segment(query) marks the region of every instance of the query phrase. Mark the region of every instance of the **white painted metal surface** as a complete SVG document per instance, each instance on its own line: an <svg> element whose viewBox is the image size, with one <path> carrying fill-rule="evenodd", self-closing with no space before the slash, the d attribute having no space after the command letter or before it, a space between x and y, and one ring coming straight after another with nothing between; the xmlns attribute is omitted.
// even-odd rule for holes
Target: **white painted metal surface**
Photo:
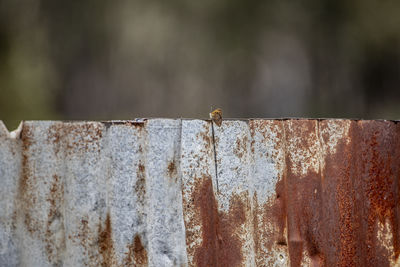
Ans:
<svg viewBox="0 0 400 267"><path fill-rule="evenodd" d="M23 123L20 131L9 133L0 120L0 266L252 266L328 266L332 263L343 266L349 263L380 263L397 266L400 242L399 225L400 212L398 195L400 152L400 128L396 122L333 120L224 120L221 127L215 126L216 163L214 157L211 121L198 120L152 119L140 121L85 122L29 121ZM357 233L374 247L369 248L353 232ZM363 211L353 216L343 208ZM359 243L354 255L350 253L354 242ZM359 195L352 193L357 188ZM333 237L327 236L331 230Z"/></svg>

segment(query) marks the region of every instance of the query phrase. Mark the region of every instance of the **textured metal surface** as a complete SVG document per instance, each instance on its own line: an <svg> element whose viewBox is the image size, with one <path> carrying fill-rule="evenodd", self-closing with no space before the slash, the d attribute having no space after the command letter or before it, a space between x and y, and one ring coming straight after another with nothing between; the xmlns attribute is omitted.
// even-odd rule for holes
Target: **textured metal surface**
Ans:
<svg viewBox="0 0 400 267"><path fill-rule="evenodd" d="M193 120L151 119L143 121L89 122L24 122L19 132L9 133L0 121L0 266L382 266L400 266L400 124L392 121L317 120L240 120L223 121L221 127L215 126L217 169L215 165L210 121ZM215 190L218 176L219 191Z"/></svg>

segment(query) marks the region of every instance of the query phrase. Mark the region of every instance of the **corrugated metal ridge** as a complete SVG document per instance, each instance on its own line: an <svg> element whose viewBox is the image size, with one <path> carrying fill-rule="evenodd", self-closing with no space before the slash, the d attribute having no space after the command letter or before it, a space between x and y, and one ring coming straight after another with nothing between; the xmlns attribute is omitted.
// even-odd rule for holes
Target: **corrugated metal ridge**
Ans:
<svg viewBox="0 0 400 267"><path fill-rule="evenodd" d="M25 121L18 132L10 134L0 120L0 266L399 266L400 240L400 124L394 121L331 119L278 119L224 120L221 127L214 126L216 136L212 138L211 121L183 119L141 119L130 121L88 122ZM216 163L214 159L213 140L215 140Z"/></svg>

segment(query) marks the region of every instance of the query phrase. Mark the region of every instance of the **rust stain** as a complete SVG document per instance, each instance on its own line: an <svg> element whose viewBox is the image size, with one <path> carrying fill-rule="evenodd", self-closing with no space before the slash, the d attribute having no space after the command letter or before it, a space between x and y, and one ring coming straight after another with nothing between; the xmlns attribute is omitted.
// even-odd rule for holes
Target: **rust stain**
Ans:
<svg viewBox="0 0 400 267"><path fill-rule="evenodd" d="M114 125L118 125L133 126L136 128L144 128L145 124L146 126L147 119L143 119L142 121L131 121L133 120L125 121L103 121L102 123L107 129L112 126Z"/></svg>
<svg viewBox="0 0 400 267"><path fill-rule="evenodd" d="M63 232L61 241L57 242L55 236L57 231L61 231L64 232L63 216L60 211L63 205L64 197L64 188L63 184L60 180L58 175L54 174L53 177L53 181L51 185L49 195L47 200L50 204L50 208L48 214L45 236L45 249L48 256L49 261L52 263L56 262L60 260L60 255L61 251L65 248L65 240ZM55 222L59 224L58 228L52 227Z"/></svg>
<svg viewBox="0 0 400 267"><path fill-rule="evenodd" d="M257 194L253 195L254 211L252 215L256 255L256 264L261 264L257 259L260 254L276 245L288 247L291 266L299 266L304 263L304 255L310 259L312 266L390 266L390 259L398 260L400 253L400 124L390 122L364 121L351 121L348 135L336 144L335 152L331 154L323 154L321 145L313 146L309 144L328 143L330 135L326 131L319 135L320 129L325 129L331 121L302 120L281 121L286 133L278 138L295 145L290 150L285 146L284 168L285 173L275 186L276 199L271 199L261 207L258 203ZM243 257L241 249L243 243L235 233L246 221L247 203L243 203L243 197L231 195L230 210L226 213L218 211L210 177L206 176L201 179L196 179L191 201L185 203L187 209L195 208L200 219L191 222L202 226L202 243L196 248L188 248L188 252L194 254L194 262L199 266L242 266ZM59 208L63 205L63 185L58 176L53 175L47 200L50 206L45 233L38 228L41 224L31 213L36 201L34 193L35 179L29 156L33 140L32 129L24 124L21 134L22 156L22 168L18 186L18 201L20 209L13 216L14 220L23 223L30 234L42 235L45 240L45 250L50 260L58 257L58 245L53 242L52 223L63 218ZM74 133L75 138L66 146L69 148L95 150L100 149L100 145L90 146L93 142L98 141L102 133L98 126L67 126L69 133ZM102 256L104 267L115 264L111 219L108 213L104 224L99 225L98 240L99 252ZM126 263L148 265L147 252L137 234L128 248ZM323 168L308 167L306 172L298 171L303 166L291 156L293 150L306 151L307 161L316 158L325 164ZM145 189L145 166L140 162L137 168L137 179L134 189L138 192L139 200L143 202ZM84 249L89 249L93 242L88 241L88 220L84 218L78 236ZM390 235L390 247L385 247L378 237L380 224L389 225ZM237 140L235 152L241 158L246 151L247 137ZM49 133L49 142L60 143L61 130L54 128ZM170 177L176 176L176 163L173 161L168 164L167 171ZM268 225L277 225L277 232L269 233L263 228ZM205 133L201 136L207 145L211 144L210 136ZM186 231L188 244L195 233ZM254 140L250 147L254 154ZM261 125L249 124L253 127L260 127ZM65 247L65 239L60 244ZM347 137L351 142L343 140ZM263 132L265 138L268 133ZM288 127L289 122L293 128ZM340 126L341 122L335 122Z"/></svg>
<svg viewBox="0 0 400 267"><path fill-rule="evenodd" d="M145 122L140 122L130 121L125 124L133 126L136 128L143 128L145 126Z"/></svg>
<svg viewBox="0 0 400 267"><path fill-rule="evenodd" d="M145 166L141 163L138 165L138 169L139 173L144 174L145 170Z"/></svg>
<svg viewBox="0 0 400 267"><path fill-rule="evenodd" d="M37 225L40 225L38 221L34 218L32 218L30 213L27 213L23 214L24 223L26 228L31 235L36 234L34 233L39 233L39 228L38 230Z"/></svg>
<svg viewBox="0 0 400 267"><path fill-rule="evenodd" d="M61 259L61 254L66 245L63 232L60 239L56 237L59 231L64 232L64 228L62 216L60 210L63 204L63 183L55 173L52 177L51 183L46 200L49 204L49 209L47 219L38 219L35 212L37 203L37 188L38 186L34 172L34 159L30 159L33 152L32 147L35 137L31 126L24 124L20 135L22 152L22 167L21 176L19 180L18 189L17 201L19 209L15 213L13 217L14 225L19 221L23 222L28 232L33 235L44 243L44 250L47 255L49 262L56 265L60 263ZM49 133L50 142L59 142L59 135L53 138ZM58 153L56 146L55 154ZM45 186L48 181L44 181Z"/></svg>
<svg viewBox="0 0 400 267"><path fill-rule="evenodd" d="M89 152L95 152L100 153L101 147L100 142L103 134L103 130L102 125L91 123L72 123L70 124L64 124L63 128L65 135L69 137L66 139L66 143L67 153L71 155L75 153L82 153L82 151Z"/></svg>
<svg viewBox="0 0 400 267"><path fill-rule="evenodd" d="M363 137L361 158L362 160L362 175L365 180L364 193L367 213L366 242L367 255L369 262L381 266L388 266L387 258L389 259L388 251L379 244L378 239L378 222L385 224L387 221L391 226L393 237L394 258L397 260L400 252L399 241L399 228L400 216L398 207L399 205L399 185L400 144L399 140L400 134L399 127L395 124L388 124L380 122L362 124L361 126Z"/></svg>
<svg viewBox="0 0 400 267"><path fill-rule="evenodd" d="M263 207L268 210L271 209L272 218L274 223L278 225L279 230L276 241L275 241L278 245L287 246L287 239L285 235L284 236L287 225L286 226L287 203L287 198L285 190L285 183L286 179L284 178L277 182L276 189L276 199L273 205L266 203ZM270 214L269 212L265 214Z"/></svg>
<svg viewBox="0 0 400 267"><path fill-rule="evenodd" d="M356 266L357 262L360 263L361 259L357 259L357 244L357 233L361 233L354 221L356 216L359 217L358 211L355 210L356 206L356 198L353 182L354 184L352 169L350 164L346 164L345 160L350 163L354 161L352 154L347 150L338 149L343 152L343 159L333 158L333 162L339 163L342 167L340 174L335 174L336 170L327 171L327 178L338 176L338 180L336 185L332 184L332 190L336 191L334 196L338 204L335 221L336 227L331 226L334 230L336 228L338 233L335 239L339 242L335 249L338 253L339 257L334 259L331 254L330 261L336 261L342 266ZM330 165L325 168L330 169ZM362 264L366 264L365 260Z"/></svg>
<svg viewBox="0 0 400 267"><path fill-rule="evenodd" d="M296 171L296 168L301 168L288 150L284 150L288 152L285 157L286 164L284 180L277 185L277 196L283 197L287 207L285 211L286 215L279 218L287 221L288 245L291 266L300 266L304 261L303 257L305 251L313 266L334 266L340 262L340 266L354 266L352 260L353 246L350 242L345 241L344 246L341 242L348 239L352 240L354 230L351 224L349 226L349 214L353 213L353 208L351 199L352 195L349 191L348 180L342 169L343 163L335 160L333 164L327 161L325 170L326 184L322 183L320 171L316 172L314 166L310 166L305 174L301 171ZM292 129L286 128L286 143L291 142L295 150L302 155L305 150L308 156L307 161L320 156L318 149L310 150L309 144L318 131L318 122L309 120L291 121ZM346 258L345 263L341 263L338 257L342 253ZM301 137L294 143L294 137ZM339 160L346 160L343 156ZM318 139L313 141L318 142Z"/></svg>
<svg viewBox="0 0 400 267"><path fill-rule="evenodd" d="M168 175L170 178L174 178L175 177L176 179L177 171L175 162L174 160L172 161L168 164L167 170L168 168Z"/></svg>
<svg viewBox="0 0 400 267"><path fill-rule="evenodd" d="M253 219L255 259L256 266L272 266L276 263L278 250L285 254L288 246L286 232L286 220L287 208L286 199L285 172L278 171L278 181L275 187L275 194L266 199L260 199L256 192L253 194ZM284 142L282 132L282 125L281 121L251 120L249 123L251 138L250 148L255 158L262 155L253 153L261 153L255 150L256 140L263 140L267 141L267 145L273 144L273 151L263 151L262 154L268 153L264 155L270 160L272 158L277 169L284 170L282 165L284 160L282 153ZM277 260L282 260L283 256L279 255ZM260 204L261 200L265 204Z"/></svg>
<svg viewBox="0 0 400 267"><path fill-rule="evenodd" d="M134 257L137 264L141 264L143 265L147 264L147 252L143 246L140 238L137 234L134 239L134 249L133 247Z"/></svg>
<svg viewBox="0 0 400 267"><path fill-rule="evenodd" d="M397 260L400 252L399 247L399 216L400 138L400 127L393 123L372 122L358 122L352 121L350 125L349 136L343 136L343 140L338 143L334 154L327 154L323 159L325 168L316 172L314 167L310 167L304 175L292 171L299 167L286 149L286 174L283 180L277 183L276 188L277 201L282 201L282 207L271 213L280 224L282 230L287 221L288 244L291 266L300 266L304 261L304 251L313 266L390 266L390 259ZM300 139L295 145L295 150L304 150L309 149L309 137L318 132L318 127L326 127L329 122L325 121L290 121L293 127L291 131L286 128L286 142L290 142L301 133ZM392 252L378 240L378 223L384 224L389 222L392 232ZM312 157L320 157L318 149L314 151L308 150ZM328 142L326 134L320 137L320 142ZM350 138L350 142L346 142L344 138Z"/></svg>
<svg viewBox="0 0 400 267"><path fill-rule="evenodd" d="M217 209L217 204L212 187L212 182L210 177L204 177L198 185L193 193L193 205L200 213L202 229L202 243L194 252L194 260L197 266L242 266L242 257L241 244L240 240L234 233L245 221L245 214L244 205L239 196L233 195L230 202L230 209L228 213L219 213Z"/></svg>
<svg viewBox="0 0 400 267"><path fill-rule="evenodd" d="M144 204L144 200L146 192L146 184L145 167L142 162L140 160L137 169L137 178L134 189L137 195L139 203Z"/></svg>
<svg viewBox="0 0 400 267"><path fill-rule="evenodd" d="M88 219L86 215L85 217L81 219L81 223L79 226L79 230L76 236L77 239L79 239L79 242L82 248L86 251L88 251L89 247L89 241L90 243L89 236L89 232ZM71 239L71 236L68 237ZM75 241L74 238L73 241Z"/></svg>
<svg viewBox="0 0 400 267"><path fill-rule="evenodd" d="M257 255L256 260L257 265L259 265L257 261L259 260L257 258L262 254L264 254L261 248L261 246L259 236L260 238L259 233L261 234L261 238L263 238L263 229L259 229L260 221L258 217L258 215L263 212L261 210L260 212L259 206L257 200L257 193L255 193L253 197L253 201L255 208L255 209L253 213L253 223L254 233L257 233L253 236L255 253Z"/></svg>
<svg viewBox="0 0 400 267"><path fill-rule="evenodd" d="M238 138L237 138L236 142L236 146L234 150L235 155L236 155L240 158L242 158L244 154L248 153L247 152L247 148L248 138L249 137L245 136L242 139Z"/></svg>
<svg viewBox="0 0 400 267"><path fill-rule="evenodd" d="M48 130L48 141L53 144L55 154L56 154L57 156L62 148L62 144L61 140L63 136L64 132L64 128L63 124L53 124L55 125L51 125Z"/></svg>
<svg viewBox="0 0 400 267"><path fill-rule="evenodd" d="M32 144L33 141L32 136L32 131L29 126L28 126L24 124L21 132L22 150L22 175L19 182L19 188L18 186L20 196L24 196L26 192L29 187L29 182L31 174L30 167L29 169L28 163L29 153L29 149Z"/></svg>
<svg viewBox="0 0 400 267"><path fill-rule="evenodd" d="M205 124L203 127L204 129L205 130L197 134L198 139L199 138L202 138L204 142L204 147L205 151L209 150L211 148L212 144L212 139L209 127L210 127L211 123L211 121L210 120L209 124Z"/></svg>
<svg viewBox="0 0 400 267"><path fill-rule="evenodd" d="M147 252L142 243L139 235L135 235L135 236L132 243L128 245L128 252L126 257L124 261L125 266L133 266L137 267L142 266L147 266L148 264L148 257Z"/></svg>
<svg viewBox="0 0 400 267"><path fill-rule="evenodd" d="M30 210L35 206L36 201L36 197L33 193L35 185L35 178L32 171L29 158L30 153L30 148L34 142L33 137L33 132L30 126L23 124L21 133L22 151L22 167L21 176L18 183L18 190L17 201L19 209L17 212L16 220L21 219L25 225L26 228L31 235L36 233L40 234L39 232L38 223L36 219L32 218Z"/></svg>
<svg viewBox="0 0 400 267"><path fill-rule="evenodd" d="M102 266L106 267L108 266L112 266L114 259L114 247L112 237L112 230L110 214L108 212L106 218L104 225L104 230L101 224L99 226L99 252L102 256Z"/></svg>
<svg viewBox="0 0 400 267"><path fill-rule="evenodd" d="M272 266L277 262L272 251L273 248L282 247L287 247L286 235L284 236L286 225L280 225L285 221L280 218L285 213L283 209L285 208L284 203L278 199L267 201L264 205L259 205L256 192L253 196L253 202L254 206L253 213L253 223L254 235L253 235L255 255L255 260L256 266Z"/></svg>

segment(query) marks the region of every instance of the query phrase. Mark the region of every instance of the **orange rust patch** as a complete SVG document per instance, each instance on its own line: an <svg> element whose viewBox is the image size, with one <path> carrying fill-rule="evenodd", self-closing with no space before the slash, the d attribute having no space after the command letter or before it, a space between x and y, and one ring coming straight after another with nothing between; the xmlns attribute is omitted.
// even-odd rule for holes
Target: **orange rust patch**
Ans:
<svg viewBox="0 0 400 267"><path fill-rule="evenodd" d="M30 168L29 168L28 164L29 148L32 144L33 140L32 139L32 130L28 126L24 124L21 132L22 148L22 174L19 183L19 188L18 186L20 196L24 196L26 192L29 187L29 181L31 174Z"/></svg>
<svg viewBox="0 0 400 267"><path fill-rule="evenodd" d="M35 182L35 178L32 170L30 166L29 157L29 150L34 141L33 138L33 133L31 127L24 124L22 128L21 134L22 148L22 165L21 176L18 182L18 190L17 201L19 209L16 218L21 218L30 234L33 234L39 231L37 225L37 220L31 217L30 211L34 206L36 202L36 197L33 193Z"/></svg>
<svg viewBox="0 0 400 267"><path fill-rule="evenodd" d="M256 266L269 266L275 264L276 260L273 256L272 248L277 246L287 246L286 236L284 236L284 232L286 225L280 225L285 221L280 218L283 214L287 214L283 211L285 208L284 203L279 199L271 199L262 205L259 205L256 192L253 196L253 202L254 206L253 211L253 221L254 235L253 235L255 254L255 258Z"/></svg>
<svg viewBox="0 0 400 267"><path fill-rule="evenodd" d="M245 214L244 205L241 201L240 197L236 196L232 196L230 205L230 209L227 214L223 213L219 214L217 209L217 205L212 188L212 182L210 177L204 177L199 185L197 185L193 195L193 204L200 212L202 228L202 243L194 252L194 259L197 266L240 266L242 260L241 243L238 237L234 234L236 229L245 222Z"/></svg>
<svg viewBox="0 0 400 267"><path fill-rule="evenodd" d="M351 196L348 191L341 181L342 177L348 179L341 174L341 167L338 171L337 167L343 165L336 160L334 164L329 163L327 158L325 170L326 184L322 184L321 173L317 173L311 165L305 175L297 175L301 172L292 171L296 168L301 168L291 157L291 151L287 151L285 159L286 163L286 173L283 181L277 184L277 196L286 203L286 214L277 214L282 221L280 225L284 225L287 221L288 246L291 266L300 266L303 260L303 251L306 251L312 262L321 266L334 266L338 264L341 266L353 266L351 261L346 260L347 265L341 265L339 258L341 251L341 240L352 231L348 228L342 229L340 227L345 225L340 222L340 206L348 201L342 202L337 194L338 189L343 189L345 193L340 196ZM311 140L309 136L314 136L318 128L317 122L308 120L291 122L294 128L292 131L287 131L286 138L286 143L295 137L300 137L299 142L295 144L295 149L300 151L304 150L313 153L319 153L318 149L314 151L309 150ZM352 212L352 207L345 204L343 211ZM318 157L318 154L314 154L313 157ZM344 160L343 156L339 160ZM348 214L343 214L345 218Z"/></svg>
<svg viewBox="0 0 400 267"><path fill-rule="evenodd" d="M128 121L124 124L130 126L135 126L133 127L138 128L142 129L144 127L145 123L146 122L144 122Z"/></svg>
<svg viewBox="0 0 400 267"><path fill-rule="evenodd" d="M62 135L63 125L59 125L55 124L56 125L51 125L48 130L49 141L56 144L59 143Z"/></svg>
<svg viewBox="0 0 400 267"><path fill-rule="evenodd" d="M102 123L107 129L112 126L115 125L133 126L136 128L140 128L140 129L144 127L147 120L148 119L143 119L143 121L103 121Z"/></svg>
<svg viewBox="0 0 400 267"><path fill-rule="evenodd" d="M204 142L204 149L205 151L209 151L211 149L212 145L212 135L208 128L209 125L208 124L203 126L205 128L204 131L201 132L196 135L198 139L199 138L202 138Z"/></svg>
<svg viewBox="0 0 400 267"><path fill-rule="evenodd" d="M145 166L144 165L140 163L138 166L138 170L140 173L144 173L145 171Z"/></svg>
<svg viewBox="0 0 400 267"><path fill-rule="evenodd" d="M66 146L67 150L70 154L77 153L77 152L82 153L82 150L88 152L100 152L101 148L100 141L102 137L102 129L101 125L94 124L90 123L83 124L64 124L63 129L65 133L68 137L66 140Z"/></svg>
<svg viewBox="0 0 400 267"><path fill-rule="evenodd" d="M104 228L103 230L101 225L100 223L99 230L99 251L102 256L103 260L102 262L102 266L110 266L113 264L114 252L112 236L112 230L110 214L108 212L106 218Z"/></svg>
<svg viewBox="0 0 400 267"><path fill-rule="evenodd" d="M26 228L31 235L38 232L40 230L37 227L38 223L37 220L31 217L30 213L26 213L25 215L24 213L24 223L26 227Z"/></svg>
<svg viewBox="0 0 400 267"><path fill-rule="evenodd" d="M139 236L140 235L135 235L133 242L133 243L128 246L128 252L124 262L125 262L125 266L147 266L148 264L148 259L147 252L143 245Z"/></svg>
<svg viewBox="0 0 400 267"><path fill-rule="evenodd" d="M177 172L176 168L175 161L171 161L168 165L168 174L170 178L172 178L176 176Z"/></svg>
<svg viewBox="0 0 400 267"><path fill-rule="evenodd" d="M279 177L279 180L276 185L276 199L262 200L266 202L262 205L257 204L259 201L256 192L253 196L253 226L254 230L255 260L257 266L272 265L276 262L273 256L272 249L274 248L288 245L285 233L286 227L286 194L285 177ZM279 161L283 158L278 154L281 149L284 142L282 134L282 121L250 120L249 124L250 132L252 139L250 146L252 154L258 153L255 149L255 138L259 139L261 137L255 135L261 134L265 140L274 141L274 155L268 154L265 156L269 158L274 158L277 165L283 164L284 163ZM271 133L276 134L275 136L270 136Z"/></svg>
<svg viewBox="0 0 400 267"><path fill-rule="evenodd" d="M377 266L389 266L389 256L387 250L379 244L377 236L378 232L377 222L384 224L387 220L390 224L393 235L392 239L395 259L398 259L400 253L399 240L399 224L400 220L399 207L399 193L400 155L399 151L400 147L400 128L395 124L389 124L378 122L365 124L362 128L365 135L363 137L361 158L362 164L362 173L366 182L364 186L364 192L366 207L368 209L366 233L367 238L366 243L368 261Z"/></svg>
<svg viewBox="0 0 400 267"><path fill-rule="evenodd" d="M61 217L60 208L63 204L63 184L57 175L53 175L49 193L46 200L48 201L50 207L48 213L47 221L43 223L41 220L35 217L33 211L36 207L36 199L37 183L33 167L34 161L29 158L33 151L31 151L31 147L34 142L34 136L32 127L24 124L21 132L22 162L22 169L18 187L18 194L17 198L19 210L16 213L13 219L14 221L21 220L24 224L27 230L31 235L36 234L36 237L43 241L45 249L49 262L56 264L60 261L59 253L65 246L65 238L60 240L55 238L54 235L57 231L64 231ZM54 227L55 221L58 228ZM45 180L43 184L47 184Z"/></svg>
<svg viewBox="0 0 400 267"><path fill-rule="evenodd" d="M264 209L271 210L273 216L272 217L273 222L278 225L279 232L275 241L278 245L282 245L287 246L287 238L284 234L287 226L286 224L287 204L286 187L285 183L286 181L286 177L283 177L283 179L278 181L276 188L276 199L273 205L267 202L264 206ZM270 213L265 213L268 214ZM269 218L264 218L267 219Z"/></svg>
<svg viewBox="0 0 400 267"><path fill-rule="evenodd" d="M62 143L60 142L64 132L64 129L63 124L54 124L56 125L51 125L48 130L48 141L53 144L55 154L58 155L61 149Z"/></svg>
<svg viewBox="0 0 400 267"><path fill-rule="evenodd" d="M234 150L235 155L236 155L240 158L242 158L244 154L248 153L247 152L247 148L248 138L247 136L244 136L243 139L237 138L236 142L236 146Z"/></svg>
<svg viewBox="0 0 400 267"><path fill-rule="evenodd" d="M212 139L211 139L210 135L205 132L200 132L198 135L202 138L205 144L210 145L212 143Z"/></svg>
<svg viewBox="0 0 400 267"><path fill-rule="evenodd" d="M264 229L266 229L265 225L262 225L265 227L259 227L261 223L259 219L258 218L258 214L265 214L259 207L257 198L257 194L256 192L253 196L253 202L255 207L253 211L253 223L254 233L253 238L254 242L255 258L256 266L262 266L262 259L259 258L264 258L267 256L263 249L262 248L262 239L266 238L267 237L264 232ZM265 222L264 219L263 222Z"/></svg>
<svg viewBox="0 0 400 267"><path fill-rule="evenodd" d="M395 124L371 121L362 123L352 122L350 126L349 135L337 144L335 154L329 154L323 159L325 168L317 173L310 168L306 174L301 176L292 172L292 168L296 168L290 156L290 150L286 156L286 178L277 184L276 192L278 199L284 197L287 208L273 214L276 219L281 221L282 227L287 220L288 227L288 241L291 266L300 266L304 250L310 258L313 265L320 266L389 266L393 255L396 260L399 255L399 224L400 218L399 200L400 154L400 127ZM389 243L393 244L394 254L381 244L378 238L378 222L383 224L389 222L391 227L392 235ZM309 145L303 140L309 140L308 136L314 131L313 121L299 121L302 125L300 141L295 149L308 149ZM295 131L286 135L287 141L294 135L298 138L299 132ZM330 127L324 122L319 122L319 127ZM322 142L328 142L328 137L321 136ZM344 140L350 136L350 143Z"/></svg>
<svg viewBox="0 0 400 267"><path fill-rule="evenodd" d="M81 224L79 228L79 233L78 231L77 235L78 240L79 238L80 244L86 251L88 249L89 243L88 237L89 235L89 230L88 221L86 217L81 220ZM69 238L71 239L70 235Z"/></svg>
<svg viewBox="0 0 400 267"><path fill-rule="evenodd" d="M253 237L255 249L255 260L256 266L268 266L276 264L276 258L272 249L281 249L285 251L288 245L286 237L286 188L285 183L286 179L284 173L282 173L276 185L276 189L275 198L264 199L265 203L261 206L256 191L253 196L253 225L254 233ZM252 139L250 147L253 154L259 152L255 150L255 139L261 139L259 133L267 142L273 142L274 146L274 154L265 154L268 159L273 158L278 166L285 163L281 162L282 158L278 153L280 153L284 142L282 134L282 125L281 121L254 120L250 120L249 124L250 132ZM253 155L257 157L262 155Z"/></svg>
<svg viewBox="0 0 400 267"><path fill-rule="evenodd" d="M137 194L139 203L144 203L144 198L146 190L145 168L145 167L140 160L138 165L137 174L137 178L134 189Z"/></svg>
<svg viewBox="0 0 400 267"><path fill-rule="evenodd" d="M250 144L251 149L251 153L254 154L255 152L255 147L254 149L255 141L256 140L252 140Z"/></svg>
<svg viewBox="0 0 400 267"><path fill-rule="evenodd" d="M56 215L57 209L57 208L59 205L58 201L59 202L63 196L63 185L64 184L60 183L58 175L54 174L53 176L53 180L52 184L50 188L49 196L47 200L50 204L50 209L48 217L51 218L52 218Z"/></svg>

